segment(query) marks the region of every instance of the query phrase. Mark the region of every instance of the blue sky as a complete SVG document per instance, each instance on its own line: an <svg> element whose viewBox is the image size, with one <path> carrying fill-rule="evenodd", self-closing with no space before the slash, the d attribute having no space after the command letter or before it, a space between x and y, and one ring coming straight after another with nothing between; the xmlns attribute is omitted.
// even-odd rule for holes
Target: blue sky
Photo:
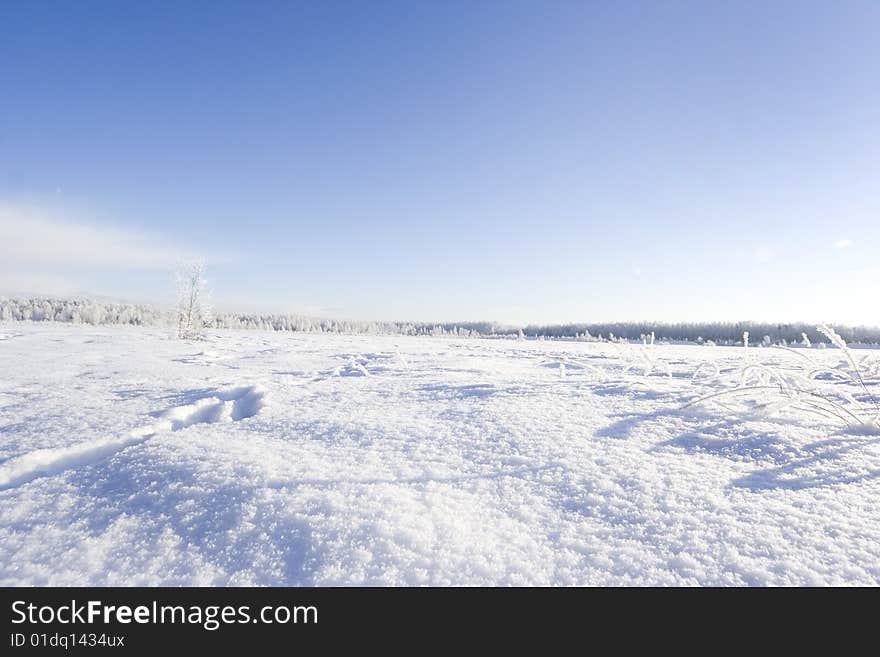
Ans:
<svg viewBox="0 0 880 657"><path fill-rule="evenodd" d="M0 293L85 294L162 302L171 295L169 270L178 259L205 256L217 306L362 318L437 320L492 319L516 323L618 320L796 319L880 324L880 263L880 2L455 2L237 3L12 2L0 4Z"/></svg>

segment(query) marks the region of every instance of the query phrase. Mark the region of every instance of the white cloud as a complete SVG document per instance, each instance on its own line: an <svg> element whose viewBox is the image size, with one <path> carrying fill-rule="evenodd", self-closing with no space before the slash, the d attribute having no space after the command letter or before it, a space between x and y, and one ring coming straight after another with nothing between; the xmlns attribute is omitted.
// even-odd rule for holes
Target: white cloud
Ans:
<svg viewBox="0 0 880 657"><path fill-rule="evenodd" d="M842 239L835 242L834 246L839 249L844 249L848 248L852 246L852 241L848 239Z"/></svg>
<svg viewBox="0 0 880 657"><path fill-rule="evenodd" d="M0 267L0 295L43 295L76 296L82 293L80 284L69 277L57 276L43 273L10 271Z"/></svg>
<svg viewBox="0 0 880 657"><path fill-rule="evenodd" d="M168 274L182 262L199 258L211 265L234 262L239 257L228 253L196 251L177 245L162 236L118 224L114 225L83 219L84 215L56 209L51 206L10 202L0 199L0 295L108 296L117 299L144 301L164 299L170 286Z"/></svg>
<svg viewBox="0 0 880 657"><path fill-rule="evenodd" d="M36 207L4 203L0 202L0 242L5 265L38 268L133 269L167 269L179 260L192 258L192 254L147 233L82 221L63 214Z"/></svg>

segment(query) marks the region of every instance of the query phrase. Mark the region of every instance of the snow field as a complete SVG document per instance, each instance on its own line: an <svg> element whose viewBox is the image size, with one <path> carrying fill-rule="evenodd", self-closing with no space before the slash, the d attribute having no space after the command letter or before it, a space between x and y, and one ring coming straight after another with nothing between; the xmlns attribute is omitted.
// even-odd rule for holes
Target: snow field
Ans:
<svg viewBox="0 0 880 657"><path fill-rule="evenodd" d="M0 584L215 585L847 584L880 583L880 446L877 435L856 433L828 419L784 409L778 413L708 404L681 410L686 403L730 385L742 365L741 348L619 345L571 342L329 335L218 331L202 342L179 342L160 329L7 324L0 331L0 475ZM802 359L781 349L750 349L751 355L786 371ZM861 400L862 391L840 376L817 383ZM811 350L808 355L833 369L841 365L839 350ZM876 352L859 351L875 366Z"/></svg>

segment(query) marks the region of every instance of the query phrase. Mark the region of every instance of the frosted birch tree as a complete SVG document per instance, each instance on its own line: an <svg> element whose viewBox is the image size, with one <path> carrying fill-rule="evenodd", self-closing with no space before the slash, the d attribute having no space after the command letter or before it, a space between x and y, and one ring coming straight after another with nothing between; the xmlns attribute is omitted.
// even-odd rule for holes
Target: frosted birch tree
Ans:
<svg viewBox="0 0 880 657"><path fill-rule="evenodd" d="M175 280L177 292L177 334L180 339L199 339L203 334L204 329L211 324L210 294L204 276L205 268L204 261L197 260L192 262L181 265L175 274Z"/></svg>

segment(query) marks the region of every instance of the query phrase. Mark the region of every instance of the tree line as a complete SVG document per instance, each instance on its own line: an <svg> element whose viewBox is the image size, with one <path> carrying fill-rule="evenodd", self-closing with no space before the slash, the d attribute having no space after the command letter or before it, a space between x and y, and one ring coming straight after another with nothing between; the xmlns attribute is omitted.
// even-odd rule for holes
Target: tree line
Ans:
<svg viewBox="0 0 880 657"><path fill-rule="evenodd" d="M817 331L814 323L712 322L667 323L661 322L621 322L533 325L521 327L486 321L464 322L445 322L367 321L312 317L300 314L244 313L218 312L210 316L206 328L266 330L286 332L391 335L479 337L511 337L578 340L583 341L639 341L653 333L657 341L666 341L729 345L742 344L743 332L749 332L753 344L769 343L775 344L820 343L825 339ZM84 299L35 298L0 298L0 321L61 322L94 325L125 325L167 327L180 326L180 309L164 310L154 305L107 302ZM880 344L880 327L836 325L837 332L849 343Z"/></svg>

